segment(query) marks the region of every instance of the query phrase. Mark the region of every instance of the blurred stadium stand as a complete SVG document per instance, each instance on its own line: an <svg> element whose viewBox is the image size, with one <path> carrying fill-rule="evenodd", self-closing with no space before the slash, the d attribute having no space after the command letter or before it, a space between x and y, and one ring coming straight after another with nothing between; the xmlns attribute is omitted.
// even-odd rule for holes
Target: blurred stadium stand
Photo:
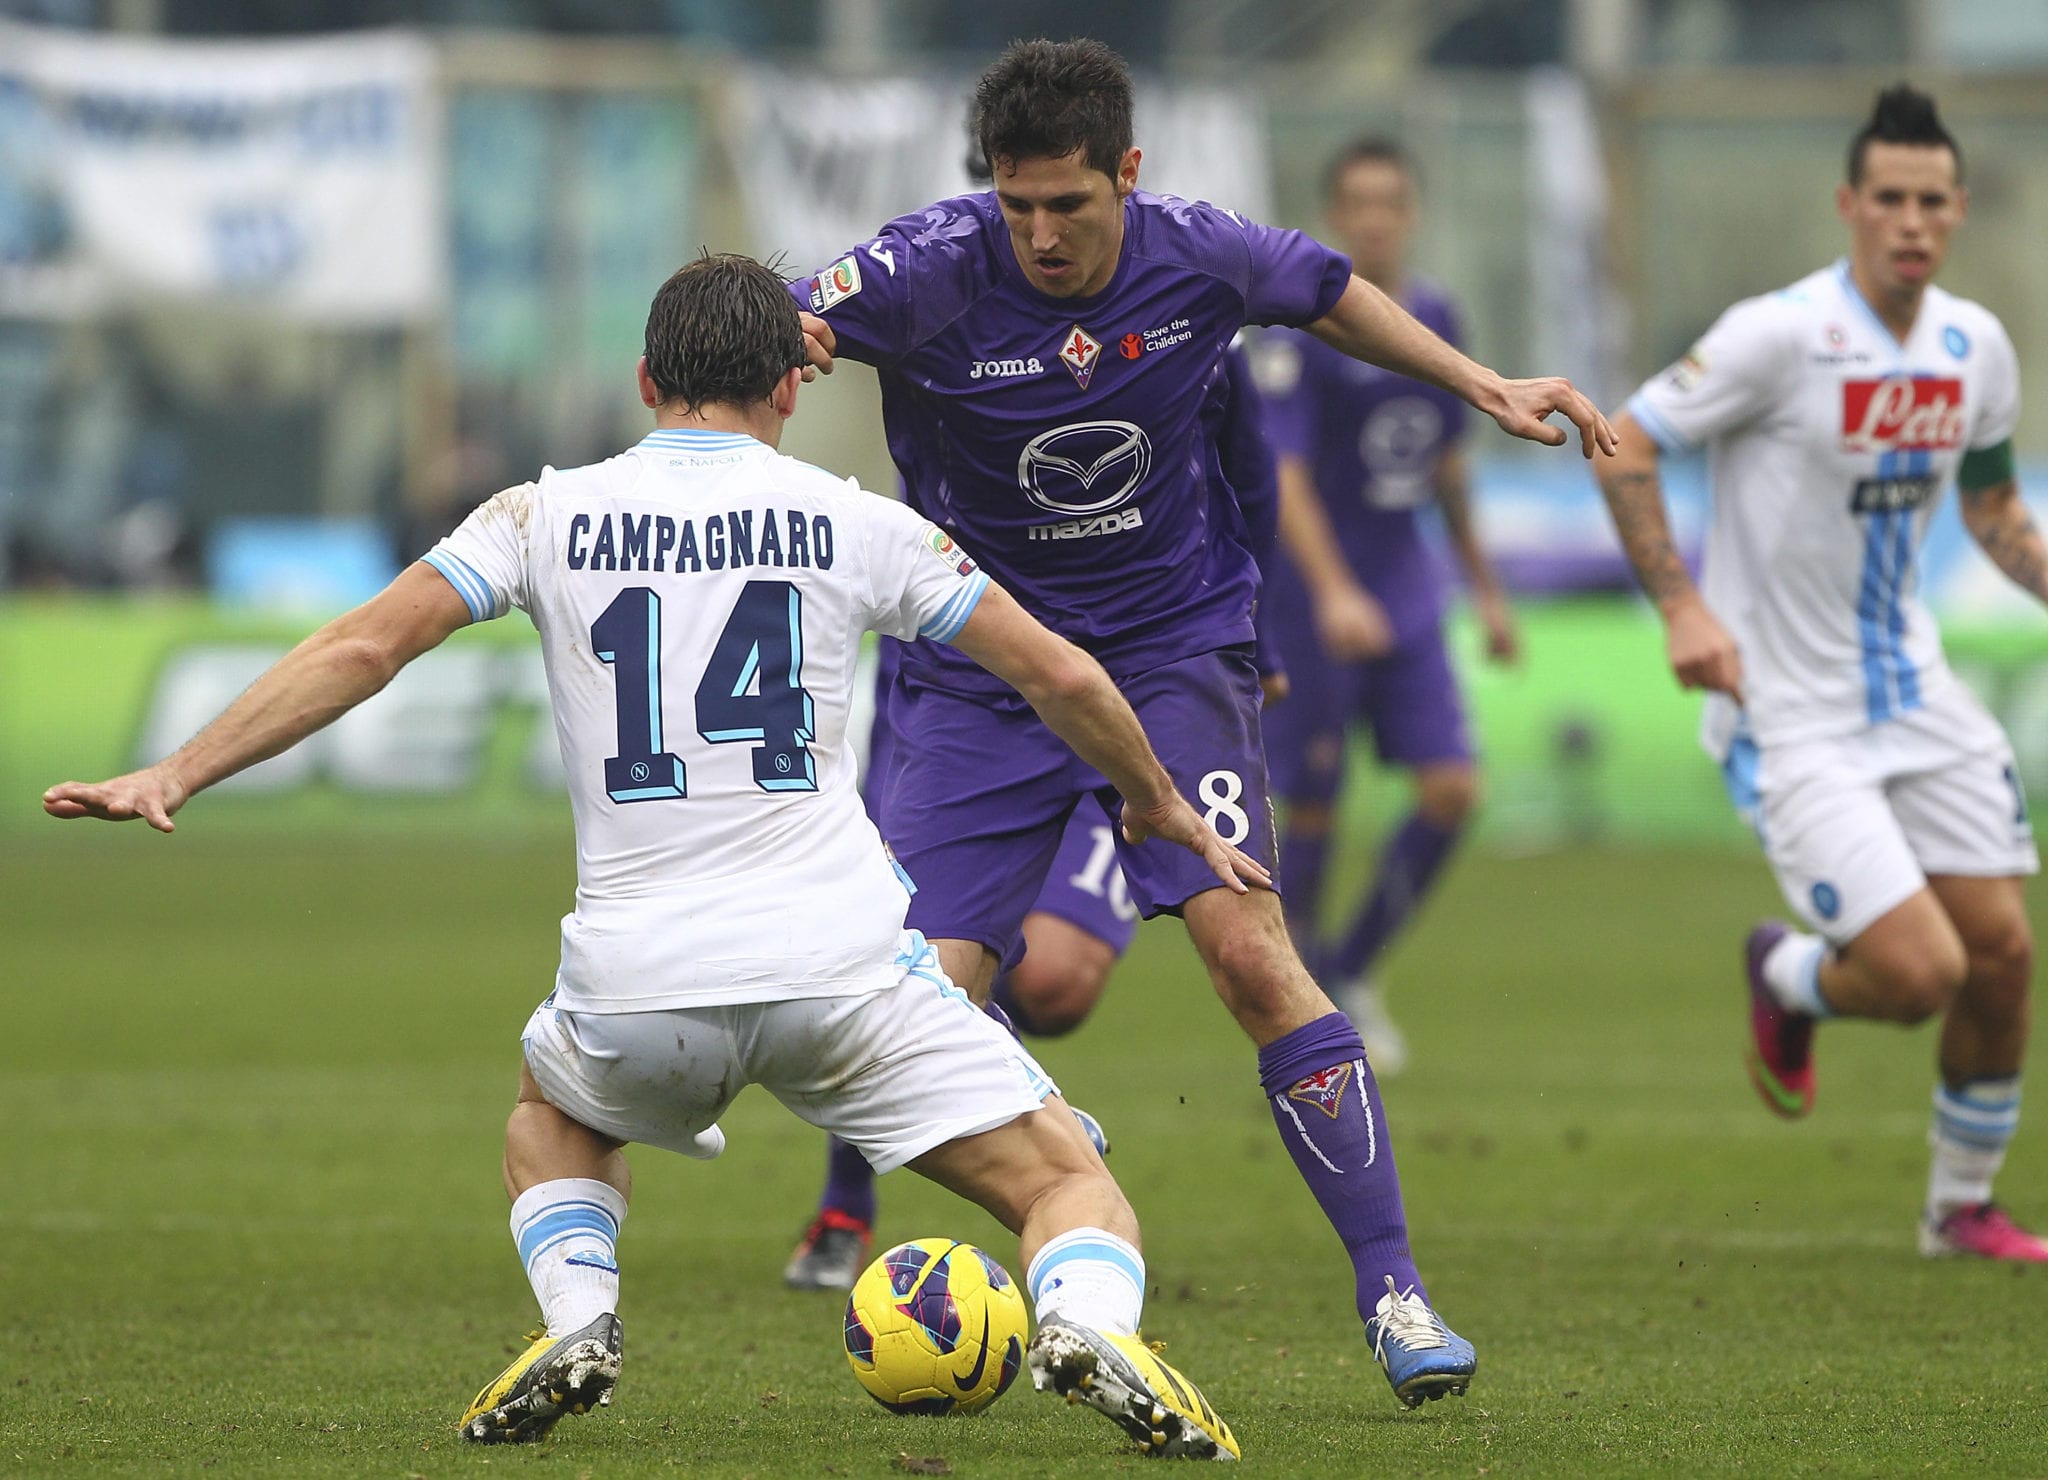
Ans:
<svg viewBox="0 0 2048 1480"><path fill-rule="evenodd" d="M71 33L208 42L401 27L433 45L445 289L431 312L362 327L309 321L215 298L73 301L20 288L71 246L62 204L37 182L48 140L33 84L0 56L0 588L171 586L203 580L207 540L224 522L259 514L371 520L407 559L482 497L545 462L572 464L614 451L643 425L628 376L651 286L703 244L773 251L747 212L735 115L743 62L840 77L900 74L956 89L1011 35L1091 32L1125 50L1150 84L1214 85L1251 99L1276 220L1315 227L1319 165L1333 146L1364 130L1400 135L1420 159L1428 207L1419 261L1466 302L1474 353L1513 373L1564 367L1611 405L1641 376L1677 355L1728 301L1795 278L1842 247L1829 192L1873 87L1906 72L1935 89L1968 153L1973 214L1944 282L1995 307L2012 329L2037 398L2048 382L2048 282L2036 246L2048 233L2048 7L2035 0L1233 0L981 0L0 0L0 18ZM854 369L814 397L790 448L888 487L871 382ZM2023 419L2022 454L2048 457L2048 415ZM1484 442L1485 475L1513 480L1514 450Z"/></svg>

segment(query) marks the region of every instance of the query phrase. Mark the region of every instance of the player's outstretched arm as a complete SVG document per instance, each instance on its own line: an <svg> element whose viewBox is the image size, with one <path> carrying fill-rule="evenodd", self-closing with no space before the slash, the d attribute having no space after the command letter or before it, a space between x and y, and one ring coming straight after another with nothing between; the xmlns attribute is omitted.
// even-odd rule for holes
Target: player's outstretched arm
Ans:
<svg viewBox="0 0 2048 1480"><path fill-rule="evenodd" d="M1560 376L1512 381L1470 359L1426 327L1376 287L1355 275L1329 313L1306 328L1345 354L1448 389L1491 418L1511 435L1553 446L1564 445L1569 434L1546 420L1555 412L1563 415L1579 429L1583 455L1591 459L1595 451L1614 452L1617 432L1591 402Z"/></svg>
<svg viewBox="0 0 2048 1480"><path fill-rule="evenodd" d="M1987 454L1972 454L1965 459L1959 509L1966 528L1996 566L2017 585L2048 604L2048 551L2025 503L2012 468L2010 443ZM1975 458L1984 456L1993 475L2003 471L2004 476L1976 487L1967 486ZM1995 460L2002 450L2003 462Z"/></svg>
<svg viewBox="0 0 2048 1480"><path fill-rule="evenodd" d="M415 563L374 599L318 629L261 676L217 718L171 756L141 770L100 783L65 782L47 789L42 800L47 814L63 819L144 820L162 833L174 831L173 815L198 791L289 748L382 689L403 666L470 621L469 609L447 580L430 566Z"/></svg>
<svg viewBox="0 0 2048 1480"><path fill-rule="evenodd" d="M953 642L967 656L1017 689L1054 733L1106 777L1125 799L1124 832L1133 844L1155 835L1199 854L1227 887L1244 894L1249 884L1271 887L1271 877L1263 866L1220 838L1178 791L1150 745L1137 718L1106 672L1091 656L1043 626L999 586L991 582Z"/></svg>
<svg viewBox="0 0 2048 1480"><path fill-rule="evenodd" d="M1735 642L1706 605L1676 549L1670 530L1661 487L1658 448L1625 411L1621 417L1622 442L1616 454L1595 460L1596 477L1625 552L1643 590L1657 608L1666 626L1668 660L1682 686L1723 691L1740 701L1741 665Z"/></svg>

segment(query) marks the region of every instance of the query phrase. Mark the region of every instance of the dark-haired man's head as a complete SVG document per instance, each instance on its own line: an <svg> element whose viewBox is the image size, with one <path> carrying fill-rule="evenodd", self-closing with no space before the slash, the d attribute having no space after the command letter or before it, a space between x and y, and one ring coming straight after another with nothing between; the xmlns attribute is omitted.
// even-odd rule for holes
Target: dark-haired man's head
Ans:
<svg viewBox="0 0 2048 1480"><path fill-rule="evenodd" d="M687 423L724 415L775 429L794 407L795 385L808 358L798 310L783 279L768 266L740 254L707 254L681 268L662 284L650 307L639 374L643 403Z"/></svg>
<svg viewBox="0 0 2048 1480"><path fill-rule="evenodd" d="M1939 119L1933 98L1901 83L1879 94L1871 115L1852 141L1847 157L1847 180L1837 188L1838 212L1851 233L1851 266L1860 288L1885 318L1910 325L1919 297L1945 261L1953 231L1965 217L1968 196L1961 182L1961 151Z"/></svg>
<svg viewBox="0 0 2048 1480"><path fill-rule="evenodd" d="M981 78L975 97L973 134L988 163L1016 256L1029 282L1043 292L1065 298L1096 293L1113 278L1122 243L1122 202L1136 186L1140 154L1131 144L1133 91L1129 71L1121 57L1102 43L1086 39L1057 43L1038 39L1013 43Z"/></svg>
<svg viewBox="0 0 2048 1480"><path fill-rule="evenodd" d="M1325 220L1352 260L1354 271L1381 288L1393 288L1402 277L1419 216L1417 184L1412 163L1400 145L1381 137L1359 138L1334 155L1325 171Z"/></svg>

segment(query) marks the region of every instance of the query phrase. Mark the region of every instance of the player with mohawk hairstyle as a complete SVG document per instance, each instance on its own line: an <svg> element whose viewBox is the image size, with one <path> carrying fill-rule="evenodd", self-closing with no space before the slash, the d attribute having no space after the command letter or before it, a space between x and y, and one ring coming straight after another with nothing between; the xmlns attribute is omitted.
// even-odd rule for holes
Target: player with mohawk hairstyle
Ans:
<svg viewBox="0 0 2048 1480"><path fill-rule="evenodd" d="M1992 1182L2017 1125L2034 953L2022 886L2039 864L2011 748L1999 726L1947 667L1933 620L1915 591L1915 556L1942 491L1958 483L1963 523L2001 572L2048 603L2048 555L2017 488L2011 440L2020 409L2015 351L1997 318L1932 284L1967 209L1960 151L1927 95L1903 85L1885 91L1851 145L1836 207L1851 236L1848 257L1776 293L1735 304L1685 357L1638 392L1621 421L1622 452L1600 464L1600 484L1642 586L1665 618L1669 662L1683 685L1708 689L1702 736L1807 933L1766 921L1746 941L1753 1082L1773 1111L1802 1117L1814 1104L1814 1026L1840 1016L1913 1024L1941 1017L1929 1184L1918 1238L1922 1254L2048 1262L2048 1246L1991 1201ZM1658 483L1658 454L1707 446L1715 509L1702 584L1696 589L1670 540Z"/></svg>

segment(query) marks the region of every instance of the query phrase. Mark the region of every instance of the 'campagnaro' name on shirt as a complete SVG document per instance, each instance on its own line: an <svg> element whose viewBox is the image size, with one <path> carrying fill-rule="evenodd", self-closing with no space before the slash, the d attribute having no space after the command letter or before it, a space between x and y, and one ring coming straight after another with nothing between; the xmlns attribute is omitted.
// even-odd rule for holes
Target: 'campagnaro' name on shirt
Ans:
<svg viewBox="0 0 2048 1480"><path fill-rule="evenodd" d="M762 567L831 570L834 559L834 536L830 516L791 510L781 513L770 507L759 511L743 509L695 517L624 513L575 514L569 522L564 556L570 570L684 572Z"/></svg>

